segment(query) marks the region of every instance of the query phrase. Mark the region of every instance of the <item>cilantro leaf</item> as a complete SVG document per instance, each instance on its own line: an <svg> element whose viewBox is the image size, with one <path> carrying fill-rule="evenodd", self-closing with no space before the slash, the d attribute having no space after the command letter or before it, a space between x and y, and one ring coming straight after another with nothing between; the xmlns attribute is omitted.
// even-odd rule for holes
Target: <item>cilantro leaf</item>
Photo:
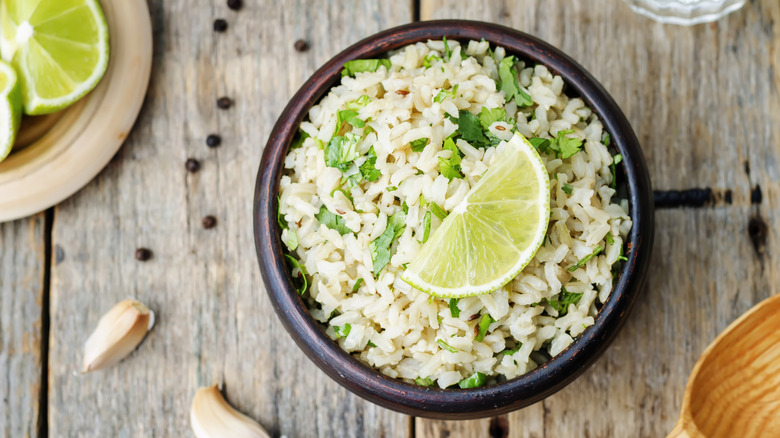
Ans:
<svg viewBox="0 0 780 438"><path fill-rule="evenodd" d="M458 318L460 313L460 310L457 305L459 301L459 299L455 298L451 298L449 301L449 307L451 315L454 318Z"/></svg>
<svg viewBox="0 0 780 438"><path fill-rule="evenodd" d="M428 387L433 385L434 381L429 377L421 378L423 377L419 377L415 379L415 383L420 386Z"/></svg>
<svg viewBox="0 0 780 438"><path fill-rule="evenodd" d="M352 289L352 293L357 292L364 281L364 279L363 278L359 278L355 283Z"/></svg>
<svg viewBox="0 0 780 438"><path fill-rule="evenodd" d="M357 150L357 145L360 139L356 134L348 133L343 136L334 136L325 148L325 158L327 166L336 168L343 172L347 170L355 159L359 157Z"/></svg>
<svg viewBox="0 0 780 438"><path fill-rule="evenodd" d="M287 228L287 238L283 240L285 244L290 251L294 251L298 246L298 239L296 231L291 228Z"/></svg>
<svg viewBox="0 0 780 438"><path fill-rule="evenodd" d="M566 194L570 195L573 191L573 186L567 183L565 183L564 185L563 183L562 189Z"/></svg>
<svg viewBox="0 0 780 438"><path fill-rule="evenodd" d="M442 89L434 98L434 102L442 103L447 97L455 97L458 89L458 85L457 84L450 90L446 90Z"/></svg>
<svg viewBox="0 0 780 438"><path fill-rule="evenodd" d="M483 130L487 131L492 124L496 122L502 121L506 121L506 111L502 108L498 108L488 109L483 106L478 116L478 118Z"/></svg>
<svg viewBox="0 0 780 438"><path fill-rule="evenodd" d="M423 237L420 243L426 243L428 239L430 234L431 222L431 211L426 211L426 212L423 219L423 225L424 229L423 233Z"/></svg>
<svg viewBox="0 0 780 438"><path fill-rule="evenodd" d="M614 238L611 232L607 234L605 238L606 239L606 243L612 245L614 244Z"/></svg>
<svg viewBox="0 0 780 438"><path fill-rule="evenodd" d="M373 347L376 348L377 346L377 345L370 341L369 340L367 344L369 347Z"/></svg>
<svg viewBox="0 0 780 438"><path fill-rule="evenodd" d="M349 102L345 105L347 109L356 111L361 109L365 107L372 100L368 95L362 95L357 99Z"/></svg>
<svg viewBox="0 0 780 438"><path fill-rule="evenodd" d="M604 250L599 244L592 253L579 260L576 264L568 268L568 271L572 272L575 271L583 266L590 260Z"/></svg>
<svg viewBox="0 0 780 438"><path fill-rule="evenodd" d="M338 231L342 236L353 232L347 227L344 218L331 212L323 205L315 216L319 223L331 229Z"/></svg>
<svg viewBox="0 0 780 438"><path fill-rule="evenodd" d="M451 157L447 159L439 157L439 169L441 174L451 181L454 178L463 178L464 176L461 171L460 163L462 159L460 151L455 144L451 137L444 141L443 149L452 151Z"/></svg>
<svg viewBox="0 0 780 438"><path fill-rule="evenodd" d="M536 137L528 139L528 140L534 148L541 153L548 151L551 143L550 139Z"/></svg>
<svg viewBox="0 0 780 438"><path fill-rule="evenodd" d="M421 152L426 146L428 144L429 138L420 138L409 143L413 152Z"/></svg>
<svg viewBox="0 0 780 438"><path fill-rule="evenodd" d="M604 136L602 142L604 145L609 146L610 142L610 137L609 133L606 133L605 131Z"/></svg>
<svg viewBox="0 0 780 438"><path fill-rule="evenodd" d="M483 386L486 382L486 375L480 372L476 372L468 378L461 380L458 384L459 387L463 389L470 388L475 388Z"/></svg>
<svg viewBox="0 0 780 438"><path fill-rule="evenodd" d="M617 184L616 172L617 166L621 161L622 163L623 158L621 154L617 154L613 157L613 161L610 165L610 168L612 176L612 181L610 185L613 188L615 188Z"/></svg>
<svg viewBox="0 0 780 438"><path fill-rule="evenodd" d="M299 271L299 276L303 279L298 286L296 286L296 290L299 295L303 296L308 288L307 272L303 265L294 257L288 254L284 254L285 258L289 261L292 266L293 271L296 267Z"/></svg>
<svg viewBox="0 0 780 438"><path fill-rule="evenodd" d="M564 159L568 158L580 151L583 141L575 137L566 137L566 135L573 133L573 130L563 130L558 132L556 137L553 142L552 148L556 151L556 155L560 154L560 158Z"/></svg>
<svg viewBox="0 0 780 438"><path fill-rule="evenodd" d="M518 83L516 73L513 67L514 67L515 59L513 55L502 59L499 63L499 91L504 91L506 103L510 102L514 98L519 107L531 106L533 102L530 95L523 90Z"/></svg>
<svg viewBox="0 0 780 438"><path fill-rule="evenodd" d="M478 333L476 337L476 341L481 342L484 338L490 325L495 322L492 317L488 314L484 314L481 319L479 323L478 329Z"/></svg>
<svg viewBox="0 0 780 438"><path fill-rule="evenodd" d="M343 125L344 122L348 123L355 128L361 128L365 125L365 121L357 117L359 111L348 109L346 110L342 110L337 113L337 120L336 133L338 133Z"/></svg>
<svg viewBox="0 0 780 438"><path fill-rule="evenodd" d="M381 177L381 173L375 166L377 159L377 157L373 146L371 146L367 154L368 158L359 168L359 171L363 178L370 182L375 181Z"/></svg>
<svg viewBox="0 0 780 438"><path fill-rule="evenodd" d="M458 127L458 134L465 140L475 147L489 147L490 143L483 133L479 119L467 110L459 110Z"/></svg>
<svg viewBox="0 0 780 438"><path fill-rule="evenodd" d="M456 353L460 351L459 350L451 346L444 341L445 340L438 339L436 342L441 348L448 351L452 353Z"/></svg>
<svg viewBox="0 0 780 438"><path fill-rule="evenodd" d="M339 338L345 337L344 338L348 336L351 330L351 326L348 322L343 326L333 326L335 332L337 336L337 340Z"/></svg>
<svg viewBox="0 0 780 438"><path fill-rule="evenodd" d="M385 66L389 70L392 64L389 59L359 59L346 62L340 76L355 76L356 73L365 72L374 72L378 70L380 66Z"/></svg>
<svg viewBox="0 0 780 438"><path fill-rule="evenodd" d="M298 148L302 146L305 139L310 137L310 135L304 131L300 129L296 132L296 133L291 143L290 150Z"/></svg>
<svg viewBox="0 0 780 438"><path fill-rule="evenodd" d="M431 202L430 205L431 210L439 219L443 221L448 215L448 214L444 209L434 202Z"/></svg>
<svg viewBox="0 0 780 438"><path fill-rule="evenodd" d="M391 257L390 252L390 248L392 244L403 232L406 226L406 215L403 211L399 211L389 218L385 231L376 239L369 244L369 249L371 254L374 274L377 276L381 271L389 262Z"/></svg>
<svg viewBox="0 0 780 438"><path fill-rule="evenodd" d="M569 305L572 304L577 305L581 299L584 293L576 293L568 292L563 286L561 292L557 299L546 299L542 300L545 301L558 312L559 316L563 316L568 313Z"/></svg>

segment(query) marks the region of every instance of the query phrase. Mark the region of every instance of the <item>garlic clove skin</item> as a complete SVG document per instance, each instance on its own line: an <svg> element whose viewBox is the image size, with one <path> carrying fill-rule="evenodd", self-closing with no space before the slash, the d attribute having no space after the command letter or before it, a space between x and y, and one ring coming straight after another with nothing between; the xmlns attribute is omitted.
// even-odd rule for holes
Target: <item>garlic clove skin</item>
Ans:
<svg viewBox="0 0 780 438"><path fill-rule="evenodd" d="M120 361L135 349L144 338L154 321L153 313L141 302L134 300L124 300L113 307L101 318L96 328L86 341L84 358L82 368L82 374L108 367Z"/></svg>
<svg viewBox="0 0 780 438"><path fill-rule="evenodd" d="M229 405L220 392L218 385L199 389L194 397L190 413L191 426L196 438L270 438L269 434L258 424L250 418Z"/></svg>

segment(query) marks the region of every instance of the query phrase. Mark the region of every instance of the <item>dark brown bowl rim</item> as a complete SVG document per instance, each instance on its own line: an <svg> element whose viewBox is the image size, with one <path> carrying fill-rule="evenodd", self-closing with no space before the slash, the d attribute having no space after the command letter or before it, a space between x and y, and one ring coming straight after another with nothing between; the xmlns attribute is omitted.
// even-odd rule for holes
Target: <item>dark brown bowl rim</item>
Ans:
<svg viewBox="0 0 780 438"><path fill-rule="evenodd" d="M350 391L379 405L407 414L433 418L466 419L497 415L530 405L558 391L581 374L600 356L622 326L638 295L645 277L651 254L654 232L654 210L651 185L646 163L638 141L627 119L609 94L583 67L559 50L537 38L510 28L490 23L462 20L440 20L414 23L390 29L367 38L341 52L316 71L295 95L280 116L271 133L263 153L256 181L253 210L256 251L269 298L279 318L298 345L320 369ZM627 262L623 265L610 297L600 310L593 324L567 348L548 362L521 376L496 385L472 389L443 389L422 387L385 376L342 350L310 315L304 302L296 293L283 259L283 248L276 216L278 210L277 196L284 158L298 126L308 111L340 77L340 71L346 61L381 56L388 51L413 43L443 37L464 41L484 39L525 60L544 65L563 78L569 93L580 96L599 117L612 139L612 145L623 155L621 184L626 184L633 227L628 238Z"/></svg>

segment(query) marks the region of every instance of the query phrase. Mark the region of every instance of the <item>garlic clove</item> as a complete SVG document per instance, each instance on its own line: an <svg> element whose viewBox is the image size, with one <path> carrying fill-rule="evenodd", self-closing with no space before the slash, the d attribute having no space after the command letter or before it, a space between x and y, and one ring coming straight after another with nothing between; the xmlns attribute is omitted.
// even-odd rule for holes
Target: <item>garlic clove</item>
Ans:
<svg viewBox="0 0 780 438"><path fill-rule="evenodd" d="M101 369L112 365L118 362L134 350L144 338L147 332L153 324L154 319L153 314L144 304L135 300L124 300L113 307L101 318L96 328L86 341L82 372L85 373Z"/></svg>
<svg viewBox="0 0 780 438"><path fill-rule="evenodd" d="M192 430L197 438L270 438L269 434L258 424L253 420L230 406L222 395L217 385L205 387L198 390L193 400L190 416Z"/></svg>

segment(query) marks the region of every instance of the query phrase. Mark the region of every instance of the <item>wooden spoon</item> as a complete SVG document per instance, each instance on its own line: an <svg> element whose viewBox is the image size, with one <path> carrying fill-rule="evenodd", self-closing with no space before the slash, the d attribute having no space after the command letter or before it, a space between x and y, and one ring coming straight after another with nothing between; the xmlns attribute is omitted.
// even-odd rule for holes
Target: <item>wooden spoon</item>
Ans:
<svg viewBox="0 0 780 438"><path fill-rule="evenodd" d="M710 438L725 437L780 437L780 294L758 304L737 319L709 345L696 364L692 372L685 391L681 415L676 426L667 438L704 437Z"/></svg>

